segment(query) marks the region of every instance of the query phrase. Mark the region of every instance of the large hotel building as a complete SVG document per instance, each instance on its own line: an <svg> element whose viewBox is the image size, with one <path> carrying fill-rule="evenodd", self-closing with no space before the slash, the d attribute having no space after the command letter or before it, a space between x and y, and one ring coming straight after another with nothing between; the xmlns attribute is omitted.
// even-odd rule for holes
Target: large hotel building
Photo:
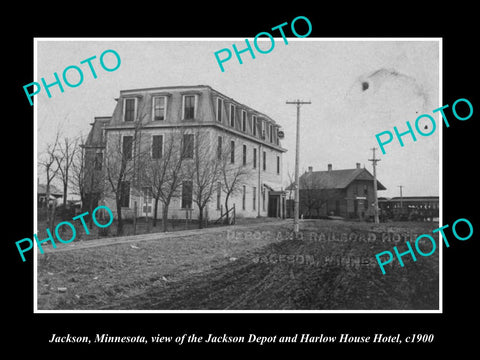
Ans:
<svg viewBox="0 0 480 360"><path fill-rule="evenodd" d="M242 175L228 201L230 208L234 203L236 216L251 217L264 216L285 217L285 198L283 188L282 154L286 151L281 145L280 141L283 135L279 125L271 118L205 85L122 90L112 115L107 117L95 117L92 127L85 144L85 164L92 179L85 181L90 200L95 204L106 204L115 214L117 202L111 186L118 186L123 217L130 217L135 210L137 216L152 216L154 203L150 182L145 182L143 174L152 167L149 162L170 156L173 149L182 152L183 166L194 163L200 155L204 165L218 160L222 154L228 153L228 166L242 171ZM196 180L193 173L183 172L178 189L168 208L168 217L181 219L188 216L195 220L198 216L198 210L194 200ZM225 212L224 201L226 195L220 177L215 179L214 189L204 211L204 216L211 220L217 219ZM123 170L126 174L118 174L119 169L112 169L112 160L119 152L126 161ZM158 206L158 218L162 218L162 202ZM176 147L170 146L177 135ZM111 181L119 178L123 180L118 184Z"/></svg>

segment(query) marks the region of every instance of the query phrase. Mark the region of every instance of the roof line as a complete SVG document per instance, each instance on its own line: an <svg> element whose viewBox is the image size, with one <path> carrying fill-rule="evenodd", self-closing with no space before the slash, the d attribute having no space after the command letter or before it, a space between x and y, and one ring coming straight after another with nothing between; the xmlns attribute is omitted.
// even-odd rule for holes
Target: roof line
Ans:
<svg viewBox="0 0 480 360"><path fill-rule="evenodd" d="M130 89L120 90L120 93L125 92L145 91L156 90L175 89L196 88L208 88L212 89L211 86L207 85L176 85L172 86L161 86L157 87L141 88Z"/></svg>
<svg viewBox="0 0 480 360"><path fill-rule="evenodd" d="M176 85L174 86L167 86L144 88L130 89L120 90L120 94L124 94L129 92L148 91L157 90L180 89L202 89L200 88L208 89L213 92L239 105L248 109L269 120L274 124L281 127L278 123L269 116L264 113L254 109L253 108L238 101L213 88L209 85L193 85L189 86L185 85Z"/></svg>
<svg viewBox="0 0 480 360"><path fill-rule="evenodd" d="M346 183L345 186L341 187L337 187L337 186L330 188L326 188L329 189L344 189L348 187L353 181L355 181L360 174L365 171L373 178L373 175L365 168L354 168L352 169L346 169L330 170L326 170L306 172L305 173L301 175L301 177L305 176L307 174L326 174L334 172L339 172L343 171L352 172L352 174ZM384 189L378 189L381 191L386 190L386 188L381 182L377 180L377 185L378 185ZM357 170L361 170L356 173L355 175L355 173ZM301 183L300 186L301 188Z"/></svg>

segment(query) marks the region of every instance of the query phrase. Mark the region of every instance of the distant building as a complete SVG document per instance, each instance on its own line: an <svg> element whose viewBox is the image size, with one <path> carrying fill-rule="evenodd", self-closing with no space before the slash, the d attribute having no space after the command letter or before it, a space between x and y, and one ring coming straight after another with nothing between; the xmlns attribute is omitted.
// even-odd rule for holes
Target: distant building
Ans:
<svg viewBox="0 0 480 360"><path fill-rule="evenodd" d="M307 218L314 218L323 217L331 215L347 218L357 218L362 219L373 215L374 205L374 192L373 175L366 169L360 167L360 163L356 163L356 168L352 169L333 170L330 163L326 171L313 171L313 167L309 167L308 171L301 175L299 179L300 186L299 191L300 195L299 200L300 204L299 208L300 216ZM292 184L286 189L290 191L287 214L289 215L293 214L293 196L294 184ZM377 180L377 190L386 190L386 188Z"/></svg>
<svg viewBox="0 0 480 360"><path fill-rule="evenodd" d="M247 217L283 215L285 198L282 186L282 155L286 150L281 147L279 125L271 118L205 85L192 86L179 86L126 90L121 91L112 115L107 117L96 117L85 145L85 160L88 176L86 183L88 200L94 204L105 203L115 214L116 204L107 182L105 164L109 155L119 151L128 155L128 161L135 161L134 152L145 152L152 161L166 155L168 138L174 133L181 131L183 137L178 141L182 144L186 163L194 161L195 155L193 149L197 142L203 142L212 150L207 157L215 162L218 153L228 151L230 163L248 168L251 173L229 200L229 207L235 205L237 215ZM142 172L147 165L138 165L133 174L121 184L122 215L130 216L136 208L138 216L152 216L154 203L150 188L142 182ZM193 178L184 177L177 195L169 205L169 217L182 218L189 216L194 219L199 215L193 199ZM224 209L225 196L220 181L216 180L213 195L207 205L205 215L212 219L218 218ZM141 123L141 139L134 145L132 139L137 124ZM158 212L160 219L162 211L160 202ZM120 141L122 146L115 146ZM200 130L203 136L198 136Z"/></svg>
<svg viewBox="0 0 480 360"><path fill-rule="evenodd" d="M45 208L47 205L47 186L44 184L37 184L37 204L38 208ZM50 188L50 195L48 203L50 207L54 201L57 205L59 201L59 199L63 198L63 192L59 190L53 185L51 183Z"/></svg>

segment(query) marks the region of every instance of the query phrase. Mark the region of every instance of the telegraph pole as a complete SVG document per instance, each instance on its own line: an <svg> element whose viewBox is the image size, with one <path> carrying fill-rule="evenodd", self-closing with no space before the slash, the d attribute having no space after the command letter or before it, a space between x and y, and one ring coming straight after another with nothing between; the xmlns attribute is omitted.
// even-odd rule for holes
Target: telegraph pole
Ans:
<svg viewBox="0 0 480 360"><path fill-rule="evenodd" d="M375 156L375 152L376 148L374 147L370 149L373 151L373 157L372 159L368 159L368 161L372 161L373 166L374 184L374 222L379 224L378 207L377 186L376 169L376 163L381 160L380 159L376 159Z"/></svg>
<svg viewBox="0 0 480 360"><path fill-rule="evenodd" d="M402 210L403 208L403 196L402 191L403 185L399 185L398 187L400 188L400 206Z"/></svg>
<svg viewBox="0 0 480 360"><path fill-rule="evenodd" d="M296 136L296 146L295 169L295 187L294 210L294 229L295 237L297 237L299 230L299 157L300 135L300 106L303 104L311 104L311 101L305 102L297 99L296 101L286 101L286 104L295 104L297 108Z"/></svg>

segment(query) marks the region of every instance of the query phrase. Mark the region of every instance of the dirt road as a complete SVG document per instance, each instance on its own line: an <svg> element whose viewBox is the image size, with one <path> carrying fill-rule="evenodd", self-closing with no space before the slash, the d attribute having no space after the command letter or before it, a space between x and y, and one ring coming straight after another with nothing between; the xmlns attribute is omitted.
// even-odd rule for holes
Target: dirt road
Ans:
<svg viewBox="0 0 480 360"><path fill-rule="evenodd" d="M387 274L383 276L374 257L376 253L404 244L405 236L430 232L439 225L432 223L405 223L377 225L339 221L309 220L301 224L303 239L291 240L291 221L282 221L269 223L166 234L162 236L128 237L113 244L109 238L59 252L60 248L39 256L38 277L38 309L150 310L432 310L438 309L439 276L438 253L414 261L404 257L405 267L397 265L386 268Z"/></svg>

